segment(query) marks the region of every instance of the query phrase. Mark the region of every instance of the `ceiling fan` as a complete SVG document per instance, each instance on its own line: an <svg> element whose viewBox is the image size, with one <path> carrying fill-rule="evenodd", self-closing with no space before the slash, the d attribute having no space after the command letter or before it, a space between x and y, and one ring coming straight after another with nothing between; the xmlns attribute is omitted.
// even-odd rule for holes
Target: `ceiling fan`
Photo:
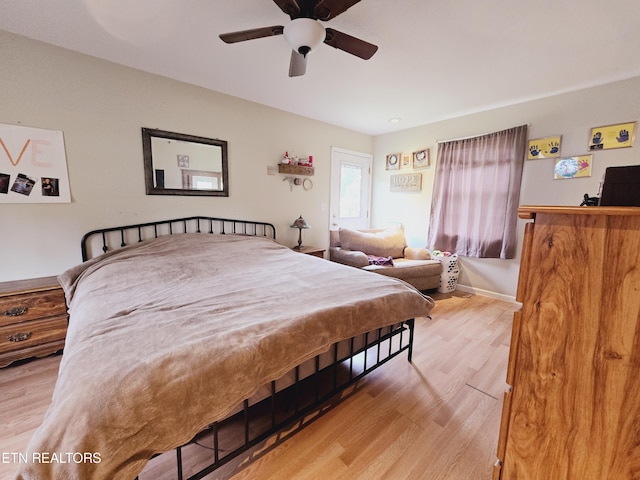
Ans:
<svg viewBox="0 0 640 480"><path fill-rule="evenodd" d="M229 44L271 36L283 35L292 47L292 52L289 71L289 77L305 75L307 54L315 49L322 43L326 44L366 60L372 57L377 50L377 46L331 28L325 28L319 21L328 21L344 12L361 0L274 0L274 3L292 19L285 27L279 25L227 33L219 35L222 40Z"/></svg>

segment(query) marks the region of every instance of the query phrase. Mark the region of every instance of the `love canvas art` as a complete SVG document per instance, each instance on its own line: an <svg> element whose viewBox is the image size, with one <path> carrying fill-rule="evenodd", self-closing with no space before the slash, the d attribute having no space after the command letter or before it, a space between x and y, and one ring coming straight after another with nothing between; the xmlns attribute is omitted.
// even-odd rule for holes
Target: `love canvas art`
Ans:
<svg viewBox="0 0 640 480"><path fill-rule="evenodd" d="M62 132L14 125L0 124L0 203L67 203L71 202L64 141Z"/></svg>

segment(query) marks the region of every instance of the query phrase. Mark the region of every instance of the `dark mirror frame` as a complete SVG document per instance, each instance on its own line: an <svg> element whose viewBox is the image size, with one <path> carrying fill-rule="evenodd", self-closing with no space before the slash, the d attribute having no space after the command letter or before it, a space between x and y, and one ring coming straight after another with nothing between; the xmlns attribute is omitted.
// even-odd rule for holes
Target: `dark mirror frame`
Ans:
<svg viewBox="0 0 640 480"><path fill-rule="evenodd" d="M142 133L143 154L146 192L147 195L177 195L200 196L212 196L229 197L228 170L227 141L196 136L142 127ZM217 146L221 147L222 171L222 180L223 188L220 190L207 190L164 188L159 188L155 186L154 179L154 173L151 142L153 137Z"/></svg>

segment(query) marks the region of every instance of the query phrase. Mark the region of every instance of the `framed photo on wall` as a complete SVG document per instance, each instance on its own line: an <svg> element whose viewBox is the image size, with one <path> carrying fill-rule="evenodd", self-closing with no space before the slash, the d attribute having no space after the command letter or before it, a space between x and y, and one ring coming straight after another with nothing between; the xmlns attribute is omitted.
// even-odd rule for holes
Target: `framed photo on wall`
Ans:
<svg viewBox="0 0 640 480"><path fill-rule="evenodd" d="M587 177L591 177L592 155L583 155L581 156L577 156L558 159L555 163L554 168L554 179L567 179Z"/></svg>
<svg viewBox="0 0 640 480"><path fill-rule="evenodd" d="M418 169L425 168L430 166L430 150L427 148L413 152L412 156L413 166L414 169Z"/></svg>
<svg viewBox="0 0 640 480"><path fill-rule="evenodd" d="M182 155L178 154L177 157L177 164L179 168L189 168L190 159L189 155Z"/></svg>
<svg viewBox="0 0 640 480"><path fill-rule="evenodd" d="M552 137L548 137L531 140L528 141L527 159L530 160L548 158L556 158L560 157L561 136L556 136Z"/></svg>
<svg viewBox="0 0 640 480"><path fill-rule="evenodd" d="M400 167L401 157L401 153L393 153L386 156L386 170L398 170Z"/></svg>
<svg viewBox="0 0 640 480"><path fill-rule="evenodd" d="M625 123L592 128L590 134L589 150L599 150L619 148L631 147L634 139L636 122Z"/></svg>

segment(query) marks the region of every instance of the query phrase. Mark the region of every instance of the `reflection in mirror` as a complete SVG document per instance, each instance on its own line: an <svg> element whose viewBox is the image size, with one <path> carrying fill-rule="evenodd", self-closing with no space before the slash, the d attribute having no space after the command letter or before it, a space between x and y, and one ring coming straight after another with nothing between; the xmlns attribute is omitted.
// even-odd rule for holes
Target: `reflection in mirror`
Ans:
<svg viewBox="0 0 640 480"><path fill-rule="evenodd" d="M146 194L175 195L229 196L228 181L227 146L226 141L152 129L143 128L142 132Z"/></svg>

